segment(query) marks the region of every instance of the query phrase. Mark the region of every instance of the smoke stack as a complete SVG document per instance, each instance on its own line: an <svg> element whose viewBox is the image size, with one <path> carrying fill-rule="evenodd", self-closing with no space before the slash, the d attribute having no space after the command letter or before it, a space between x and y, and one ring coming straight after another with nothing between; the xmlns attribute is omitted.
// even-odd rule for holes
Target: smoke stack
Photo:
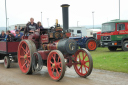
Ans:
<svg viewBox="0 0 128 85"><path fill-rule="evenodd" d="M66 4L62 4L61 7L62 7L62 11L63 21L63 28L66 32L67 30L68 32L69 26L68 13L68 7L71 5Z"/></svg>

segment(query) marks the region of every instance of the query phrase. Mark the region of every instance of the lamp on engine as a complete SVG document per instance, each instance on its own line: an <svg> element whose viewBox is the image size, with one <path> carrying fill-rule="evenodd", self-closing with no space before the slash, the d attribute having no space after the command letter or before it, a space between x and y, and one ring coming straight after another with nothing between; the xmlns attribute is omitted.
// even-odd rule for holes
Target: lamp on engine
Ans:
<svg viewBox="0 0 128 85"><path fill-rule="evenodd" d="M71 6L67 4L63 4L62 6L61 4L63 15L63 28L58 24L58 20L56 20L56 24L55 27L51 27L50 29L40 29L40 32L34 32L33 34L29 35L27 39L23 39L20 43L18 49L18 60L19 66L22 72L26 74L32 74L33 72L40 71L42 68L42 66L47 66L48 71L49 75L53 80L57 81L61 80L64 76L66 70L66 66L70 67L73 66L77 74L82 77L86 77L89 76L92 70L93 66L92 58L88 50L84 49L85 48L78 49L78 46L75 40L69 38L71 34L68 29L68 7Z"/></svg>

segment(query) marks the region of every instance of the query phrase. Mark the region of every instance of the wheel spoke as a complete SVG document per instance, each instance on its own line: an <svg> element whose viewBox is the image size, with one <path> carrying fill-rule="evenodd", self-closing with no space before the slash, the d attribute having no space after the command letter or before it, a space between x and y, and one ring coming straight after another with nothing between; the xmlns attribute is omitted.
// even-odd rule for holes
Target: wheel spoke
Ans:
<svg viewBox="0 0 128 85"><path fill-rule="evenodd" d="M60 59L58 56L58 63Z"/></svg>
<svg viewBox="0 0 128 85"><path fill-rule="evenodd" d="M26 44L26 53L28 50L28 46Z"/></svg>
<svg viewBox="0 0 128 85"><path fill-rule="evenodd" d="M82 68L82 64L78 70L80 71L81 67Z"/></svg>
<svg viewBox="0 0 128 85"><path fill-rule="evenodd" d="M87 74L87 70L85 66L85 70Z"/></svg>
<svg viewBox="0 0 128 85"><path fill-rule="evenodd" d="M87 54L85 54L85 57L83 54L83 60L86 58Z"/></svg>
<svg viewBox="0 0 128 85"><path fill-rule="evenodd" d="M89 62L89 60L84 62L87 62L85 63Z"/></svg>
<svg viewBox="0 0 128 85"><path fill-rule="evenodd" d="M57 67L60 68L62 70L61 64Z"/></svg>
<svg viewBox="0 0 128 85"><path fill-rule="evenodd" d="M49 62L52 64L53 64L51 61Z"/></svg>
<svg viewBox="0 0 128 85"><path fill-rule="evenodd" d="M28 62L26 62L25 62L22 67L23 69L24 67L27 63Z"/></svg>
<svg viewBox="0 0 128 85"><path fill-rule="evenodd" d="M26 54L29 56L30 56L30 51L28 50Z"/></svg>
<svg viewBox="0 0 128 85"><path fill-rule="evenodd" d="M89 67L85 65L84 64L85 68L88 68L89 70Z"/></svg>
<svg viewBox="0 0 128 85"><path fill-rule="evenodd" d="M81 62L80 53L79 55L79 59Z"/></svg>
<svg viewBox="0 0 128 85"><path fill-rule="evenodd" d="M54 71L55 69L53 67L52 75L54 75Z"/></svg>
<svg viewBox="0 0 128 85"><path fill-rule="evenodd" d="M56 58L55 54L53 54L54 63L56 63L55 57Z"/></svg>
<svg viewBox="0 0 128 85"><path fill-rule="evenodd" d="M58 77L60 75L57 68L56 69L56 78L58 73Z"/></svg>
<svg viewBox="0 0 128 85"><path fill-rule="evenodd" d="M24 54L26 54L26 50L22 47L20 48L23 50Z"/></svg>

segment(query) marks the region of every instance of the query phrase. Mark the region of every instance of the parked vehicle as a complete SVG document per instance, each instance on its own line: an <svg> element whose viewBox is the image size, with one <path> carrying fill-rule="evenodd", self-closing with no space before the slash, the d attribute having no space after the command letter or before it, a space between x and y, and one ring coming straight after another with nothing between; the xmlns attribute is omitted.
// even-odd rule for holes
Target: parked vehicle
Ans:
<svg viewBox="0 0 128 85"><path fill-rule="evenodd" d="M103 47L107 46L110 51L116 51L118 47L119 48L122 48L122 50L127 51L128 51L128 20L120 20L116 19L118 20L113 20L109 22L104 23L102 24L101 39L101 46Z"/></svg>
<svg viewBox="0 0 128 85"><path fill-rule="evenodd" d="M92 51L96 50L97 46L96 39L93 37L84 37L80 36L82 37L70 37L70 39L72 39L76 40L79 47L81 48L85 48L90 51ZM78 29L77 34L81 34L82 36L82 33L80 29L79 31Z"/></svg>

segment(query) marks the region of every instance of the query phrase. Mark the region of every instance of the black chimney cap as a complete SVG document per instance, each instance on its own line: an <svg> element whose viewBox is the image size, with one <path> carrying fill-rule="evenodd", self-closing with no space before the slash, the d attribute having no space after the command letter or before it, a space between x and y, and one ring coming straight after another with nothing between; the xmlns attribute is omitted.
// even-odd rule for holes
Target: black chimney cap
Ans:
<svg viewBox="0 0 128 85"><path fill-rule="evenodd" d="M71 5L66 4L62 4L61 7L69 7Z"/></svg>

